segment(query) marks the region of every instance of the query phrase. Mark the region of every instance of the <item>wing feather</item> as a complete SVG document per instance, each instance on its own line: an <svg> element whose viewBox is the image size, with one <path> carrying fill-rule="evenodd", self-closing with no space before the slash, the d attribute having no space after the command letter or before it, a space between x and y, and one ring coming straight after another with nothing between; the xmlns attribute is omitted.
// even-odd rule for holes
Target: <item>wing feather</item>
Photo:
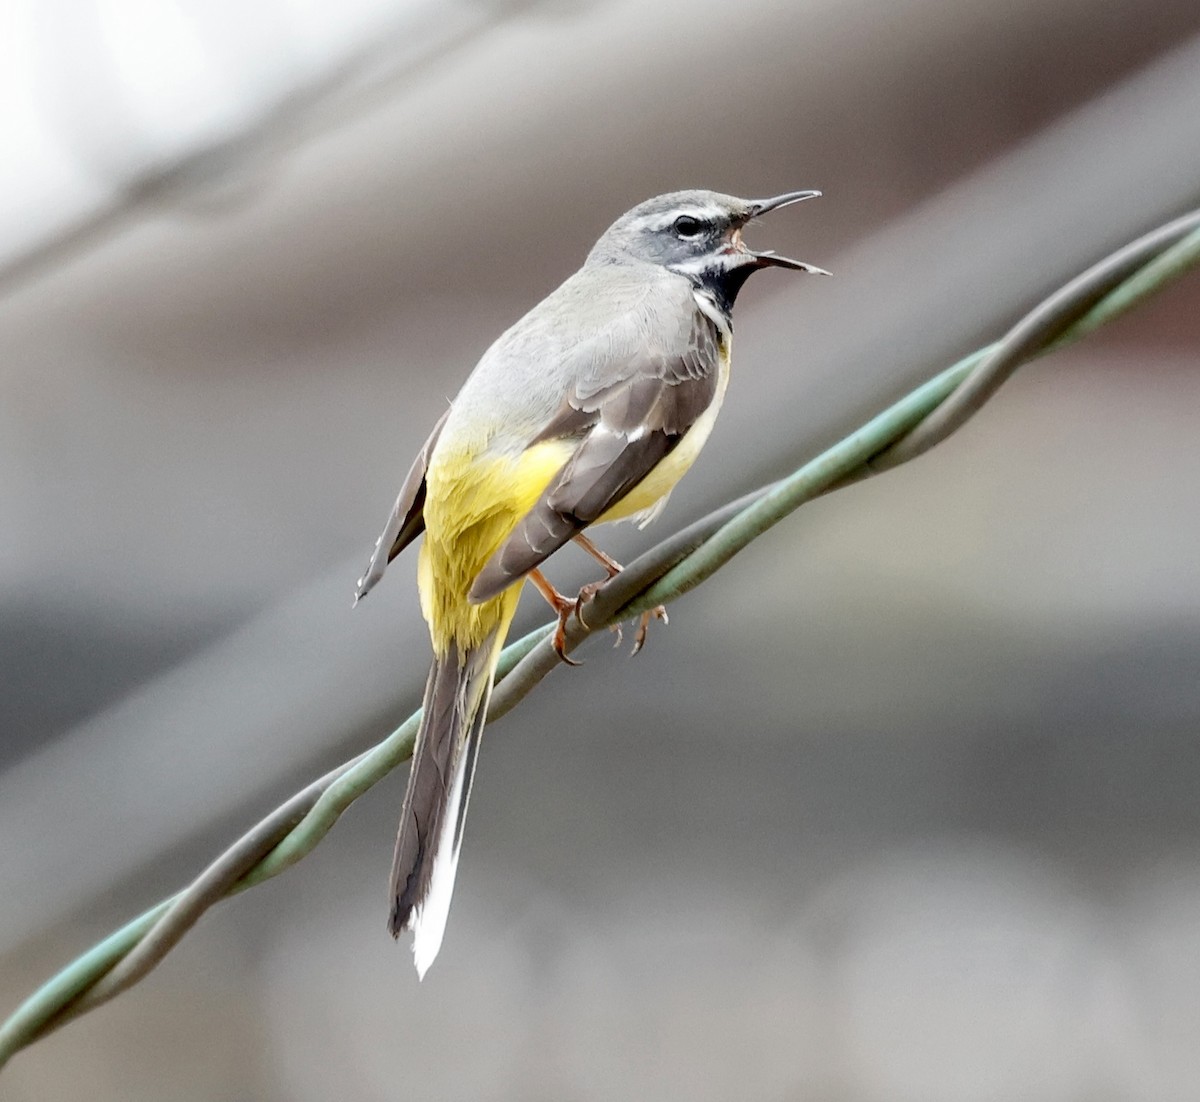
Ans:
<svg viewBox="0 0 1200 1102"><path fill-rule="evenodd" d="M450 412L449 408L439 419L411 467L394 505L386 525L376 544L366 570L357 583L355 602L367 594L381 578L387 565L424 530L425 525L423 512L426 490L426 474L431 454Z"/></svg>

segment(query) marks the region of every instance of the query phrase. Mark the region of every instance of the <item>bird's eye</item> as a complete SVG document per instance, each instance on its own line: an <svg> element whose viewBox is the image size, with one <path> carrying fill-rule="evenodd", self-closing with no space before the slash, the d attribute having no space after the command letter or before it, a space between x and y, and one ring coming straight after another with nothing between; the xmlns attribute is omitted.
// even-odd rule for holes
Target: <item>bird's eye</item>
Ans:
<svg viewBox="0 0 1200 1102"><path fill-rule="evenodd" d="M694 217L686 215L682 215L673 222L673 228L677 235L684 238L692 238L701 234L706 226L702 221Z"/></svg>

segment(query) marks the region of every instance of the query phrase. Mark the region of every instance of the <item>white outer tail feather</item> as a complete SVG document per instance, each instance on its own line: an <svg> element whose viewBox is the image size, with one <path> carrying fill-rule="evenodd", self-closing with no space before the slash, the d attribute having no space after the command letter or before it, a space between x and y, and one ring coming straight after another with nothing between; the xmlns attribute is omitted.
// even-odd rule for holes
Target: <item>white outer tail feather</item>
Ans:
<svg viewBox="0 0 1200 1102"><path fill-rule="evenodd" d="M475 654L479 666L469 660L463 667L456 664L443 668L458 671L453 712L458 721L454 729L457 745L448 769L454 771L441 810L436 839L432 845L426 890L419 902L415 903L402 929L412 930L414 963L420 981L438 955L443 939L452 900L466 816L482 730L485 723L500 646L495 635ZM436 672L429 683L436 684Z"/></svg>
<svg viewBox="0 0 1200 1102"><path fill-rule="evenodd" d="M461 833L456 842L454 835L464 810L460 806L464 795L466 774L471 755L461 752L456 765L456 772L440 828L427 897L414 908L407 926L413 933L413 950L414 962L420 981L436 958L442 943L452 899L461 845Z"/></svg>

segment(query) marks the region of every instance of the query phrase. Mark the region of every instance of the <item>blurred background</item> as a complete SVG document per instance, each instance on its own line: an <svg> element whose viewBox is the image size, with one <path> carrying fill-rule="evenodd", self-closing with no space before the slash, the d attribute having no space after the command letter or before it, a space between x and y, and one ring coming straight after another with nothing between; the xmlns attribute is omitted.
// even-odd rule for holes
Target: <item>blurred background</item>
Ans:
<svg viewBox="0 0 1200 1102"><path fill-rule="evenodd" d="M0 987L4 1014L66 960L197 873L210 855L308 779L383 736L417 704L428 661L408 553L353 613L352 587L426 431L491 338L572 271L613 218L650 194L692 185L756 196L818 186L826 197L763 221L751 241L833 269L834 279L759 275L740 300L735 381L712 443L655 528L605 533L604 546L625 557L730 496L798 463L961 353L995 337L1044 293L1121 242L1200 202L1200 11L1193 0L705 0L647 5L636 0L253 0L7 0L0 15ZM491 731L480 760L455 904L442 954L423 985L384 928L387 877L404 772L360 800L316 853L282 877L215 910L143 986L17 1057L3 1075L6 1100L42 1100L823 1099L846 1102L1194 1100L1200 1076L1200 446L1200 278L1193 276L1095 339L1023 370L963 433L915 464L807 507L678 604L636 661L598 640ZM588 560L568 551L551 572L564 589L591 578ZM545 618L528 598L518 628Z"/></svg>

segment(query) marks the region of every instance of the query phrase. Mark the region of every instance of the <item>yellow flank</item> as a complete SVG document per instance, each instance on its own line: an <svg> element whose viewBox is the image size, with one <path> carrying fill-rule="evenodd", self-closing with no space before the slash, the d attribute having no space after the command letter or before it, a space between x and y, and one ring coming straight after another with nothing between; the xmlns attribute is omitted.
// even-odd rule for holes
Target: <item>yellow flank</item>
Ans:
<svg viewBox="0 0 1200 1102"><path fill-rule="evenodd" d="M423 614L429 623L433 645L439 656L446 655L451 639L457 642L460 652L480 646L498 627L501 639L507 631L519 600L521 585L513 585L492 599L475 605L467 601L467 594L476 576L520 520L530 510L572 453L573 447L568 441L547 441L531 447L515 458L499 457L478 458L471 443L457 449L437 448L427 476L427 490L424 511L426 530L418 561L418 584Z"/></svg>

